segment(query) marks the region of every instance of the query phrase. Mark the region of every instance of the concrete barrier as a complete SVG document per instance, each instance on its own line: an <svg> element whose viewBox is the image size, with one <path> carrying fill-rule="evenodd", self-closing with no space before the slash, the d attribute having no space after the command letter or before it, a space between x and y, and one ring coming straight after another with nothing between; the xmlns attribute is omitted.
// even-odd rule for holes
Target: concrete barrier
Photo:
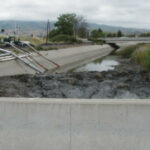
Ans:
<svg viewBox="0 0 150 150"><path fill-rule="evenodd" d="M0 103L0 149L3 150L150 150L150 100L131 100L133 101L125 100L69 100L60 100L54 99L50 100L46 99L19 99L1 98Z"/></svg>

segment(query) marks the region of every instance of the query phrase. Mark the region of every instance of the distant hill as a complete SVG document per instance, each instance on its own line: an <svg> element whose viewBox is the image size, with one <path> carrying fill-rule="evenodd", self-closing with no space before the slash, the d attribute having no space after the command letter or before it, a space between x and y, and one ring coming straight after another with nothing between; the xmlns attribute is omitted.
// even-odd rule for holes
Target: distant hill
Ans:
<svg viewBox="0 0 150 150"><path fill-rule="evenodd" d="M37 29L41 30L45 30L46 26L46 22L40 21L0 21L0 28L3 28L7 30L10 29L15 29L15 25L17 28L17 26L21 28L23 30L39 30Z"/></svg>
<svg viewBox="0 0 150 150"><path fill-rule="evenodd" d="M41 36L45 34L46 30L46 22L42 21L14 21L11 20L7 21L0 21L0 29L5 29L6 31L13 32L15 29L15 27L19 27L22 34L32 34L32 33L37 35L41 35ZM137 33L137 34L145 32L150 32L150 30L144 29L129 28L119 27L112 26L106 25L97 24L93 23L88 23L88 26L89 30L97 29L100 28L104 31L109 32L118 32L116 31L121 30L123 33L128 34ZM54 20L52 23L51 21L51 29L54 28L54 22L55 24Z"/></svg>
<svg viewBox="0 0 150 150"><path fill-rule="evenodd" d="M114 26L99 24L90 23L88 24L89 28L89 29L93 30L91 29L96 29L100 28L104 31L109 32L118 32L116 31L121 30L123 33L128 34L136 33L137 34L148 32L150 32L150 28L148 31L148 29L144 29L130 28L121 27L117 26L119 27Z"/></svg>
<svg viewBox="0 0 150 150"><path fill-rule="evenodd" d="M13 34L13 33L15 30L15 28L19 28L20 35L29 35L33 34L38 36L42 36L45 35L46 31L46 22L42 21L14 21L10 20L8 21L0 21L0 29L5 29L5 30L7 34ZM54 24L52 21L51 26L51 28L54 28Z"/></svg>

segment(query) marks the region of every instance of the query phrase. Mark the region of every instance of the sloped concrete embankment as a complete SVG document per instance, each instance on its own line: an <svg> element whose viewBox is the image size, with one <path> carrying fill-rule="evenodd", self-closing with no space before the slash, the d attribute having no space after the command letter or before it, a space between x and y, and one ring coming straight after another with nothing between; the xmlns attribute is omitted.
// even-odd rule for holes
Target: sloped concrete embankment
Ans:
<svg viewBox="0 0 150 150"><path fill-rule="evenodd" d="M94 150L99 149L106 150L149 150L150 146L150 105L150 101L146 100L141 101L135 100L130 101L126 100L122 101L118 100L71 100L72 99L64 100L59 100L55 99L51 100L45 99L15 99L1 98L0 103L0 146L2 150L51 150Z"/></svg>
<svg viewBox="0 0 150 150"><path fill-rule="evenodd" d="M61 64L61 68L57 69L56 66L48 62L42 58L33 53L34 58L41 64L48 68L49 72L53 72L57 70L57 72L64 72L69 70L87 63L101 57L106 56L114 49L107 45L101 45L103 46L97 45L92 45L90 46L75 47L71 48L63 49L58 50L41 52L43 55L52 60L60 64ZM18 60L10 60L12 61L0 62L0 76L18 75L21 74L35 74L36 72L32 69L25 65L21 62Z"/></svg>

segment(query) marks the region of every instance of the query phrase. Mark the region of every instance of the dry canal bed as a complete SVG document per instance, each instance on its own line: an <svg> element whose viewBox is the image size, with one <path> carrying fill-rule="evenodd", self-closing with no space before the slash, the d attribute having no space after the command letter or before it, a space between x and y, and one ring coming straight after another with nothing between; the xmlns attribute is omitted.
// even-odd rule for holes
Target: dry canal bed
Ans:
<svg viewBox="0 0 150 150"><path fill-rule="evenodd" d="M107 59L106 59L100 63L103 68L106 63L109 71L103 71L102 67L100 70L94 71L84 70L87 65L80 68L76 72L56 74L44 75L20 75L16 76L0 77L0 97L32 97L55 98L92 98L90 99L99 98L131 98L129 99L142 98L140 99L150 98L150 72L143 71L144 69L130 61L131 60L117 58L118 65L116 62L113 66L109 66ZM109 60L109 62L113 61L113 63L117 61ZM80 70L82 72L77 72Z"/></svg>

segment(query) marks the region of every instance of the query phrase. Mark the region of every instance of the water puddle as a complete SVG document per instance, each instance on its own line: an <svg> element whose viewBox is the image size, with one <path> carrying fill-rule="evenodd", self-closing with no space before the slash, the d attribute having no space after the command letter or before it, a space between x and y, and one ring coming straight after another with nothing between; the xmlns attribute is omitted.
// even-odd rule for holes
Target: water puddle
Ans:
<svg viewBox="0 0 150 150"><path fill-rule="evenodd" d="M74 72L78 72L91 71L96 71L100 72L105 71L114 70L116 65L117 67L119 64L120 63L116 60L112 58L105 58L105 59L98 61L98 60L94 62L92 62L81 67L76 69Z"/></svg>

